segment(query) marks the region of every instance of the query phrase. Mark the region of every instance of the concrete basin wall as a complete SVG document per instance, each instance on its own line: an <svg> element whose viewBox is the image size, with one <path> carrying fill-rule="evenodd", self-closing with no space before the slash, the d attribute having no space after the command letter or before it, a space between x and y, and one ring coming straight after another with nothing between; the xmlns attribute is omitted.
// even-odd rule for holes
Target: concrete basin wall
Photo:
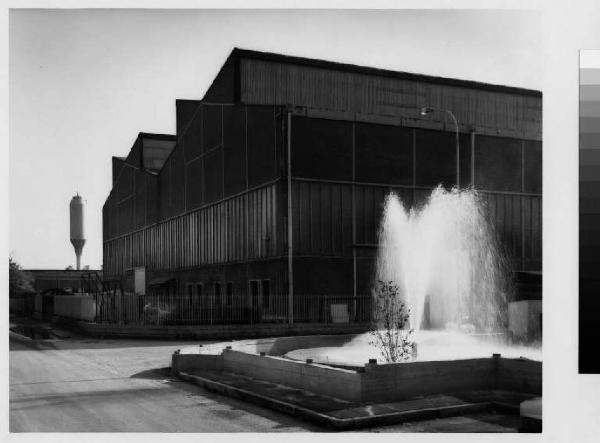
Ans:
<svg viewBox="0 0 600 443"><path fill-rule="evenodd" d="M208 370L223 371L223 359L222 355L202 354L183 354L175 353L172 355L171 370L174 375L178 374L180 372L192 372L196 370Z"/></svg>
<svg viewBox="0 0 600 443"><path fill-rule="evenodd" d="M351 370L340 369L318 364L309 364L280 357L255 355L233 350L224 350L223 355L223 370L253 377L259 379L264 380L343 399L355 401L361 401L361 374Z"/></svg>
<svg viewBox="0 0 600 443"><path fill-rule="evenodd" d="M497 358L497 376L496 383L497 389L531 393L541 395L542 393L542 363L538 361L534 361L525 359L515 359Z"/></svg>
<svg viewBox="0 0 600 443"><path fill-rule="evenodd" d="M441 361L408 362L391 364L369 365L359 371L291 360L279 356L296 349L320 346L339 346L351 340L354 336L314 336L310 337L290 337L264 340L232 342L209 345L198 349L201 353L174 353L172 360L173 373L201 370L227 371L351 401L368 401L379 402L399 400L420 395L439 394L482 389L497 389L538 394L542 393L542 362L523 359L506 359L499 357Z"/></svg>
<svg viewBox="0 0 600 443"><path fill-rule="evenodd" d="M462 391L494 388L495 382L495 370L496 362L491 358L463 360L412 362L367 366L361 378L361 397L363 401L378 401L399 400L420 395L447 393Z"/></svg>

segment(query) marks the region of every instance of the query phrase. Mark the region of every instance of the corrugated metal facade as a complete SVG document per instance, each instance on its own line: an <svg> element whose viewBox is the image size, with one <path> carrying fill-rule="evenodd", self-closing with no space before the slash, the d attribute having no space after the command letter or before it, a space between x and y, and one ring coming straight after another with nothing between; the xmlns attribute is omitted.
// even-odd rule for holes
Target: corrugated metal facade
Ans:
<svg viewBox="0 0 600 443"><path fill-rule="evenodd" d="M156 173L143 169L144 147L136 142L123 166L104 207L104 277L121 279L131 268L146 267L148 280L175 277L175 292L221 297L221 287L227 285L227 294L246 300L258 290L249 282L260 280L279 300L285 300L288 289L287 198L287 139L291 142L293 257L295 308L307 311L300 297L313 295L348 296L369 294L378 226L385 194L394 189L408 205L420 203L437 184L454 185L456 173L454 128L438 116L418 117L418 107L428 106L452 109L460 123L460 174L462 187L473 184L485 195L489 216L513 259L515 270L541 270L541 94L457 81L427 81L341 70L337 67L305 65L251 57L244 51L232 54L203 101L177 100L177 144ZM287 127L288 111L291 115L291 133ZM283 304L277 312L288 313Z"/></svg>
<svg viewBox="0 0 600 443"><path fill-rule="evenodd" d="M409 124L418 126L422 120L419 116L420 107L426 106L453 110L461 127L483 134L497 135L499 131L505 136L517 136L521 138L541 140L541 97L447 85L386 77L271 61L242 58L240 64L240 79L241 99L242 103L292 105L317 109L341 111L351 110L355 113L404 117Z"/></svg>
<svg viewBox="0 0 600 443"><path fill-rule="evenodd" d="M104 273L109 276L121 276L128 269L145 266L148 270L175 271L210 265L216 265L266 259L284 255L284 238L280 225L278 230L277 216L281 217L278 200L279 183L271 183L227 199L118 237L105 242Z"/></svg>

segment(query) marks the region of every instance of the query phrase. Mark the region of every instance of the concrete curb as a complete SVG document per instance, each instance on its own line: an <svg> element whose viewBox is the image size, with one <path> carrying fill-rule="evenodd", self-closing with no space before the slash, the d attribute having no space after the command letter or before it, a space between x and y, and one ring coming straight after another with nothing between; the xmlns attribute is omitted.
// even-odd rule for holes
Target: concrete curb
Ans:
<svg viewBox="0 0 600 443"><path fill-rule="evenodd" d="M302 418L325 426L337 431L349 430L367 427L397 424L413 421L455 416L487 410L493 407L492 402L483 402L401 411L364 417L344 418L335 417L277 399L232 386L196 375L189 374L184 372L180 372L175 375L186 381L194 383L214 392L234 398L245 400L255 404L273 409L286 414Z"/></svg>

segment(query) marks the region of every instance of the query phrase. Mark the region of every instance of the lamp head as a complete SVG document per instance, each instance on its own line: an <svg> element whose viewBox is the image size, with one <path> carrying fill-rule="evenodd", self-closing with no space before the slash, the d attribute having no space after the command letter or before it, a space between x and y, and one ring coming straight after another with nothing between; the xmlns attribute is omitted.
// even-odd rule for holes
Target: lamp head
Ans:
<svg viewBox="0 0 600 443"><path fill-rule="evenodd" d="M427 107L422 107L420 111L420 114L423 116L425 116L433 112L434 110L433 108Z"/></svg>

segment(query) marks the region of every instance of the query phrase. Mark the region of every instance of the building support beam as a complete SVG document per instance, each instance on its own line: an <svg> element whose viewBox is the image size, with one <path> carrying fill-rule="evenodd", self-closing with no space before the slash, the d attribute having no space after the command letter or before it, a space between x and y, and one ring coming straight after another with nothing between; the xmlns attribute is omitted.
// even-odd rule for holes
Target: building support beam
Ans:
<svg viewBox="0 0 600 443"><path fill-rule="evenodd" d="M353 302L352 315L355 322L357 319L357 261L356 236L356 159L356 122L354 121L352 125L352 182L351 195L352 199L351 203L352 213L352 242L353 264Z"/></svg>
<svg viewBox="0 0 600 443"><path fill-rule="evenodd" d="M293 274L293 241L292 218L292 181L291 158L291 141L292 115L290 111L288 111L287 116L287 207L287 231L288 241L288 323L293 325L293 301L294 297Z"/></svg>

